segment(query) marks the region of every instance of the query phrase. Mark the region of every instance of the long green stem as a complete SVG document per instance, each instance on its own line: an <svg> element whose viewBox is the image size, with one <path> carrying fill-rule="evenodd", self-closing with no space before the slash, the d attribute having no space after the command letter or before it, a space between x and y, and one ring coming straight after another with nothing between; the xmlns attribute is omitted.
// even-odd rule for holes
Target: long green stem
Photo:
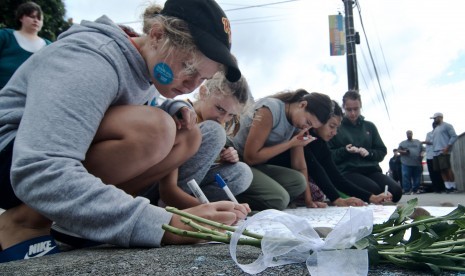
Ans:
<svg viewBox="0 0 465 276"><path fill-rule="evenodd" d="M388 229L381 232L377 234L374 234L375 238L379 239L378 238L386 236L394 232L396 232L400 230L405 230L411 228L415 226L436 222L444 220L444 218L440 217L433 217L435 218L424 219L426 220L417 221L409 223L396 226L389 227Z"/></svg>
<svg viewBox="0 0 465 276"><path fill-rule="evenodd" d="M447 215L440 217L434 217L416 221L408 221L407 215L416 205L417 201L409 201L406 208L396 210L400 220L396 221L394 226L391 224L384 224L378 233L372 233L368 241L374 248L380 258L379 263L390 263L401 266L408 267L418 267L421 265L425 266L429 261L434 261L429 267L437 274L437 269L441 269L455 271L465 271L465 269L462 264L465 263L465 238L462 236L465 232L463 222L457 221L454 229L459 228L453 234L448 231L444 231L448 226L444 222L459 220L464 220L465 207L460 206L452 212ZM237 231L235 227L212 221L184 212L172 207L167 207L166 210L180 216L182 222L197 230L197 232L180 229L164 224L163 229L178 235L202 240L226 243L230 243L231 232ZM243 235L254 238L241 238L237 244L255 246L260 248L263 236L244 230ZM404 230L416 227L410 239L407 243L401 241L396 244L391 244L386 242L386 237L395 234L395 235L389 238L389 242L395 242ZM438 265L437 262L448 264L448 266ZM214 229L203 226L208 225L214 227ZM435 230L436 234L432 234L431 230ZM279 241L283 238L276 237ZM442 261L447 259L447 263Z"/></svg>
<svg viewBox="0 0 465 276"><path fill-rule="evenodd" d="M189 218L198 222L209 225L214 227L232 232L236 232L236 228L234 227L213 221L185 212L184 212L173 207L166 207L165 209L169 212L179 215L183 217ZM246 230L244 231L243 231L242 235L248 236L257 239L261 239L264 237L263 236Z"/></svg>
<svg viewBox="0 0 465 276"><path fill-rule="evenodd" d="M184 218L186 217L181 217L181 222L199 231L200 232L208 234L212 234L218 236L228 237L228 235L224 233L208 228L196 223L190 219Z"/></svg>
<svg viewBox="0 0 465 276"><path fill-rule="evenodd" d="M227 243L229 239L228 237L215 235L216 234L208 233L196 232L177 228L167 224L163 224L162 227L163 229L173 233L181 236L190 237L203 240L211 241L215 241Z"/></svg>
<svg viewBox="0 0 465 276"><path fill-rule="evenodd" d="M218 236L213 234L209 234L200 232L196 232L185 230L180 229L163 223L162 228L165 230L178 235L182 236L189 237L201 240L221 242L224 243L228 243L230 242L230 238L226 236ZM239 245L249 245L261 248L261 240L255 239L244 239L240 238L238 242Z"/></svg>
<svg viewBox="0 0 465 276"><path fill-rule="evenodd" d="M441 241L433 243L429 248L433 248L449 246L457 245L461 245L465 244L465 239L459 239L461 240L451 241Z"/></svg>

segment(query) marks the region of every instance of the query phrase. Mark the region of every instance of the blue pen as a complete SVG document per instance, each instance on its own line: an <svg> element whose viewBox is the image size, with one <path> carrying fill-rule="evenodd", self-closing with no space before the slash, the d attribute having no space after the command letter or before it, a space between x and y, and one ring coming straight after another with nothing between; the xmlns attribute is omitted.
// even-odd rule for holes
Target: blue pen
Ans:
<svg viewBox="0 0 465 276"><path fill-rule="evenodd" d="M215 177L215 179L220 188L221 188L225 191L227 195L230 200L237 204L239 204L238 202L226 184L226 183L223 179L219 174L216 174Z"/></svg>

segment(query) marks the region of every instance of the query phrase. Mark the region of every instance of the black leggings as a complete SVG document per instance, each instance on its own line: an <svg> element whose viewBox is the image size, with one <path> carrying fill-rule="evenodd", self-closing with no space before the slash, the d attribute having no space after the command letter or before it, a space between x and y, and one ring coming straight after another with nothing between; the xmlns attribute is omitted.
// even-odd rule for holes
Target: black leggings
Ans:
<svg viewBox="0 0 465 276"><path fill-rule="evenodd" d="M402 189L400 185L388 176L380 172L372 172L363 174L353 172L355 173L345 173L344 175L348 180L362 188L376 195L380 194L380 193L384 192L385 185L388 185L388 189L391 194L393 198L393 202L397 202L401 199L402 195Z"/></svg>
<svg viewBox="0 0 465 276"><path fill-rule="evenodd" d="M13 190L11 185L10 174L11 169L14 140L13 139L6 147L0 151L0 207L4 209L9 209L17 206L22 203L16 196Z"/></svg>

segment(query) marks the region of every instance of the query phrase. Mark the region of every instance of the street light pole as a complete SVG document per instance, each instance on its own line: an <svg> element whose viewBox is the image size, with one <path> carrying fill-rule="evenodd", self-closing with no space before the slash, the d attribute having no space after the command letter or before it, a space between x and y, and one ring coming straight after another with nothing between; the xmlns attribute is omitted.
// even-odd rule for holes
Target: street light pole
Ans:
<svg viewBox="0 0 465 276"><path fill-rule="evenodd" d="M350 90L359 91L358 81L357 64L356 54L356 50L355 46L357 41L357 35L354 29L353 11L352 7L354 2L353 0L341 0L344 2L345 14L345 24L346 46L347 69L348 79L348 89Z"/></svg>

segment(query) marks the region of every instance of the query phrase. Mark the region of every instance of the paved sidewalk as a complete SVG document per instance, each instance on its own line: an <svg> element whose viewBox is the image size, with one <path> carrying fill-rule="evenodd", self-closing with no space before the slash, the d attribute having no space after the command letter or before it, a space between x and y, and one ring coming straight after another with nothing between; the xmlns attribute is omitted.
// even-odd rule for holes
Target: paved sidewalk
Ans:
<svg viewBox="0 0 465 276"><path fill-rule="evenodd" d="M222 244L204 244L200 245L170 246L153 249L126 249L110 246L103 246L91 248L67 251L60 254L33 259L0 264L0 275L185 275L247 275L235 264L230 255L228 245ZM403 196L399 204L405 204L410 198L418 197L420 206L442 206L445 202L447 206L460 204L465 205L465 193L451 194L438 194L428 193L424 194ZM310 275L304 263L269 268L257 275ZM433 275L429 272L412 271L389 265L382 265L371 268L368 275ZM260 251L256 248L248 246L239 246L237 253L240 262L245 264L255 261ZM465 275L465 274L451 273L447 272L441 275Z"/></svg>
<svg viewBox="0 0 465 276"><path fill-rule="evenodd" d="M413 198L418 198L418 206L456 206L460 204L465 206L465 195L464 191L459 193L449 193L451 194L443 193L439 194L435 193L427 193L411 195L403 195L401 199L398 204L405 204L409 200Z"/></svg>

